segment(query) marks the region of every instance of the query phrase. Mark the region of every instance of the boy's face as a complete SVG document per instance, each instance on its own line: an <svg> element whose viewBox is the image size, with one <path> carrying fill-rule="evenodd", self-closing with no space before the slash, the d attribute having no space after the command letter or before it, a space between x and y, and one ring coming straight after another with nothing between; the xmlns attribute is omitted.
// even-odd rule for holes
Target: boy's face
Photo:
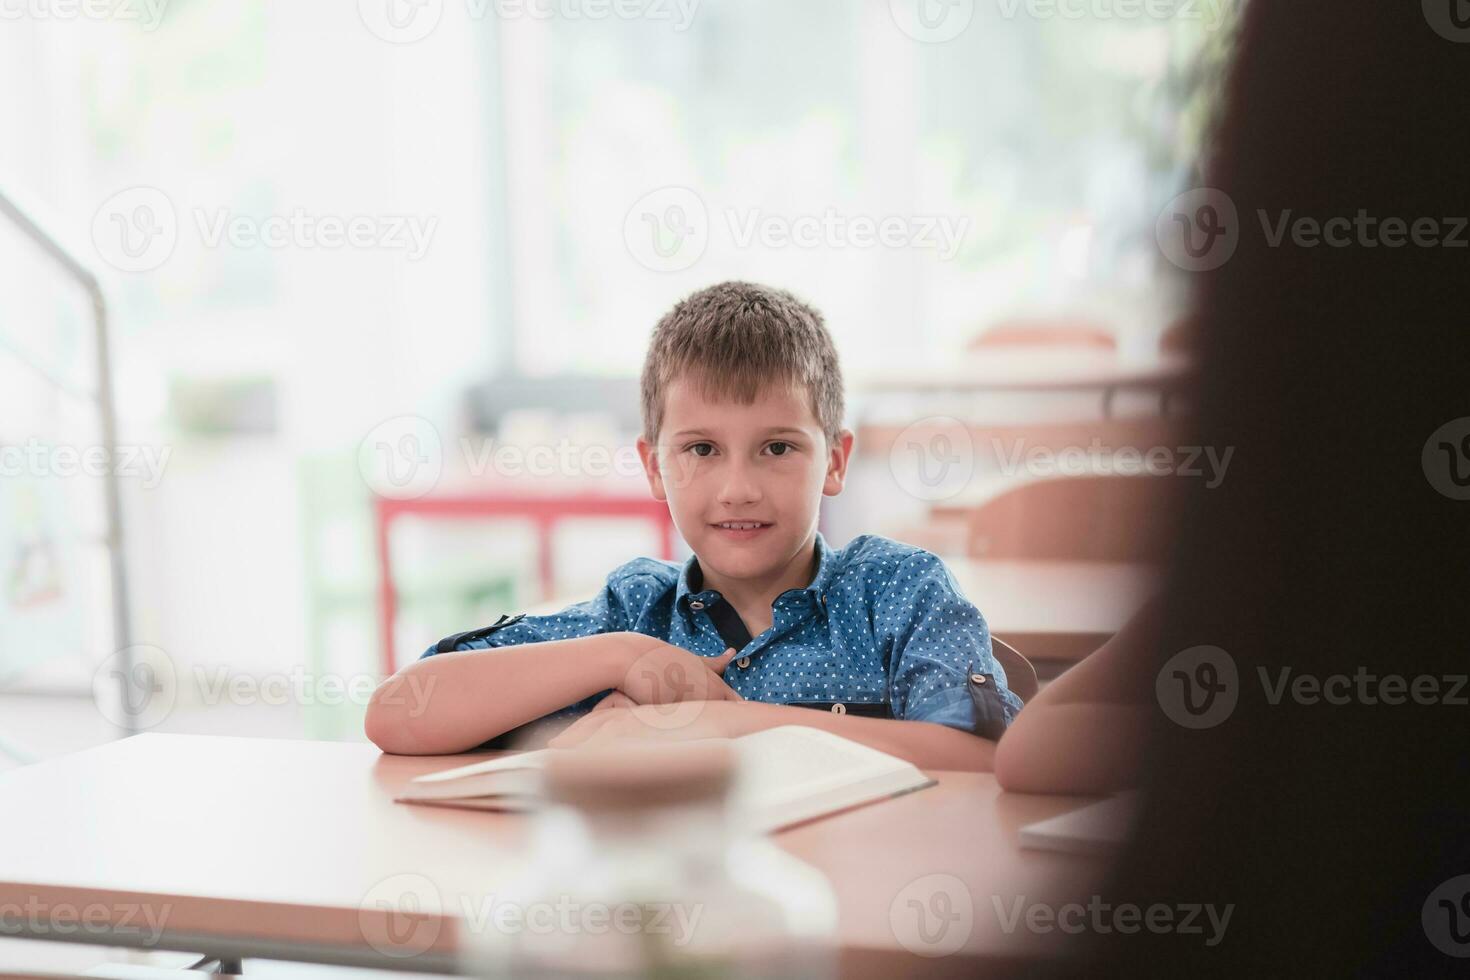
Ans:
<svg viewBox="0 0 1470 980"><path fill-rule="evenodd" d="M821 496L835 496L842 488L854 437L846 431L829 447L805 386L770 385L762 389L752 404L707 400L697 386L677 378L665 393L664 414L656 448L640 438L638 446L654 497L668 502L674 522L699 559L702 568L730 579L755 579L779 573L790 566L815 532Z"/></svg>

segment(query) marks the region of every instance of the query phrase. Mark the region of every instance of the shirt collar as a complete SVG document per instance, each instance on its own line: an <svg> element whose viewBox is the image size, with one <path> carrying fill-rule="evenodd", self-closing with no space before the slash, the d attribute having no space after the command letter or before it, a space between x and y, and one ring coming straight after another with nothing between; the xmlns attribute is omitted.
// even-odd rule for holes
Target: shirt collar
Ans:
<svg viewBox="0 0 1470 980"><path fill-rule="evenodd" d="M827 591L836 574L838 562L837 555L826 542L819 531L815 536L815 547L817 558L817 570L810 584L802 589L792 590L807 593L815 604L822 605ZM703 587L703 576L696 556L691 556L682 567L676 588L675 601L677 608L686 608L690 600L706 602L712 601L716 593Z"/></svg>

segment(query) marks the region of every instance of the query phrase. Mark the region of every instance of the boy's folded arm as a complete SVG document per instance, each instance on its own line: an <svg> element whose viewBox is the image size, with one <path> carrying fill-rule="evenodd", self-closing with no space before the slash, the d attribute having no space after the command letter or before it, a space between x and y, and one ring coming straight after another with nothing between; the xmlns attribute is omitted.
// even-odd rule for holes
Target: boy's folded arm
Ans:
<svg viewBox="0 0 1470 980"><path fill-rule="evenodd" d="M386 752L398 754L443 754L467 751L496 736L602 691L617 687L630 660L648 639L629 633L611 632L576 638L437 654L408 664L380 685L369 702L364 726L368 738Z"/></svg>

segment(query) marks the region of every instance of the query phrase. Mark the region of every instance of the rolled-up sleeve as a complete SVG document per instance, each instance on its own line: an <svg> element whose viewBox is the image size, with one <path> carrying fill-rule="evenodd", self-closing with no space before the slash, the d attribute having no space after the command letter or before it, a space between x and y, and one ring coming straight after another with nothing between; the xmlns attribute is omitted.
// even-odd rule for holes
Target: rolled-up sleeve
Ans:
<svg viewBox="0 0 1470 980"><path fill-rule="evenodd" d="M495 624L445 637L430 647L422 655L420 659L444 652L494 648L575 638L625 630L628 626L624 608L616 590L610 580L593 598L570 606L554 614L533 616L523 614L502 617Z"/></svg>
<svg viewBox="0 0 1470 980"><path fill-rule="evenodd" d="M998 738L1022 707L1022 702L1008 687L1004 671L993 655L989 630L983 615L962 593L941 559L925 551L902 561L878 602L877 627L887 660L890 700L895 718L939 723L988 738Z"/></svg>

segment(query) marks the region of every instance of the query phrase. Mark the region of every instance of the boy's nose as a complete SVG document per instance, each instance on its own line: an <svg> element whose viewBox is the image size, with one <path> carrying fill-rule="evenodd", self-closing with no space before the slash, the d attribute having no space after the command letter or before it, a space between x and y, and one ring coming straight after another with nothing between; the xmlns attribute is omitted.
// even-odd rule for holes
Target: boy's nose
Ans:
<svg viewBox="0 0 1470 980"><path fill-rule="evenodd" d="M728 466L719 494L719 502L724 505L733 505L746 504L759 501L762 497L760 487L749 467L738 464Z"/></svg>

